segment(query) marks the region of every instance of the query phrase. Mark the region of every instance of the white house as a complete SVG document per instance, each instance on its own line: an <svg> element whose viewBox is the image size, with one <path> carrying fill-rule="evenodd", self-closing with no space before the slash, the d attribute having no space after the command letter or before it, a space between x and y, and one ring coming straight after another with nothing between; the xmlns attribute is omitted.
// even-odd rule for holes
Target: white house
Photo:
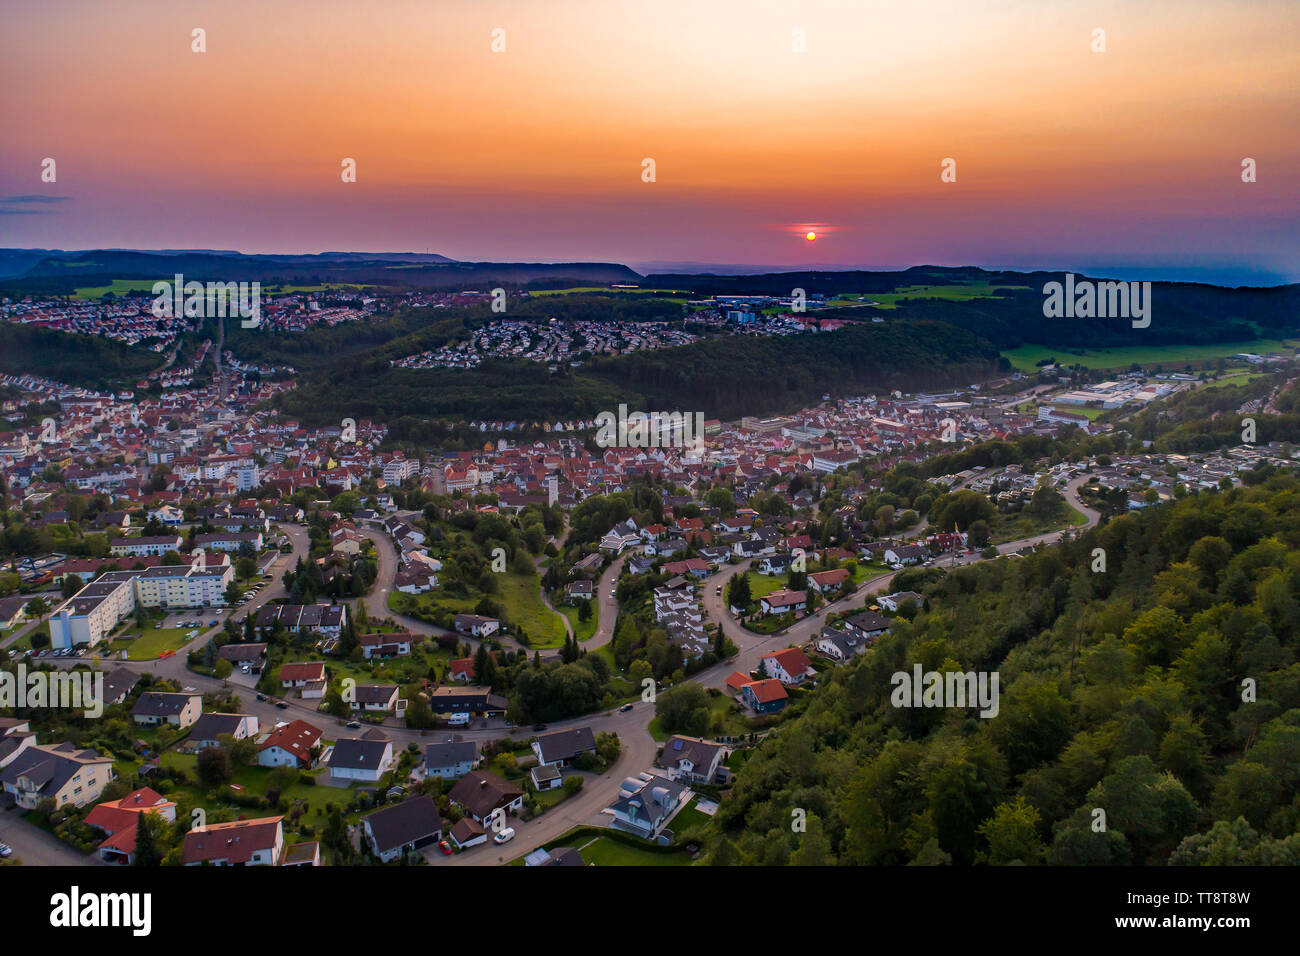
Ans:
<svg viewBox="0 0 1300 956"><path fill-rule="evenodd" d="M334 744L327 762L332 775L339 778L375 782L396 765L391 740L343 739Z"/></svg>

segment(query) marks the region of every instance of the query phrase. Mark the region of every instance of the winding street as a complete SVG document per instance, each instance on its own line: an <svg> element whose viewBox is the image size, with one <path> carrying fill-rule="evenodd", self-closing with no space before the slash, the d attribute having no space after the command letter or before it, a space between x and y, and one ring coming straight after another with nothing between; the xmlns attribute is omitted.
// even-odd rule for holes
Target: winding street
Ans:
<svg viewBox="0 0 1300 956"><path fill-rule="evenodd" d="M517 836L502 848L490 842L450 857L428 853L433 866L505 864L583 824L603 825L609 820L601 812L617 794L621 780L652 767L658 745L647 730L655 711L652 703L638 701L626 713L616 709L549 724L549 731L588 725L594 733L615 732L623 743L619 758L601 775L584 773L584 789L531 821L513 823ZM731 671L752 672L763 654L814 639L828 614L859 606L866 597L887 591L897 572L892 571L867 580L856 592L825 605L777 635L759 635L742 628L731 616L717 588L750 563L727 566L702 580L704 609L738 648L738 654L688 678L708 688L721 688ZM280 721L300 718L321 726L336 723L326 738L346 736L342 720L322 714L309 702L285 698L286 708L278 708L270 701L257 701L251 687L194 674L185 668L185 652L205 646L218 629L213 628L196 638L190 647L170 658L151 662L121 662L131 670L168 677L203 694L239 687L244 712L256 715L261 725L268 728ZM431 635L449 633L428 623L391 612L387 606L397 567L393 542L384 534L367 528L363 533L374 542L378 560L377 585L365 599L371 619L391 618L416 633ZM0 816L0 839L11 843L29 863L95 864L25 822L8 828ZM1000 556L1040 544L1054 544L1068 533L1079 533L1097 524L1100 515L1081 501L1078 492L1088 476L1080 475L1068 482L1062 492L1071 506L1085 515L1086 524L997 545ZM626 554L607 567L598 582L599 620L597 630L583 646L590 651L611 641L618 613L613 591L626 559ZM240 616L286 594L280 576L307 553L309 541L305 527L282 527L294 550L276 563L273 579L254 601L230 613ZM481 744L511 735L511 729L498 719L456 732ZM440 733L387 725L382 729L393 740L395 750ZM69 667L85 660L51 659L56 666ZM982 560L976 555L964 555L954 562L963 565Z"/></svg>

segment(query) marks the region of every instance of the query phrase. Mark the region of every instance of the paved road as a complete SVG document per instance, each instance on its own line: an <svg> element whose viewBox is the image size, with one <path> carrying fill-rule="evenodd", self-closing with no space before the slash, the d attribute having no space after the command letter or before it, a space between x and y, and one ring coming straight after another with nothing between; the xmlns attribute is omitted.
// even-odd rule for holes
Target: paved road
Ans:
<svg viewBox="0 0 1300 956"><path fill-rule="evenodd" d="M28 865L51 866L66 866L105 865L96 854L85 856L45 831L23 820L19 809L0 811L0 841L11 846L14 852L10 860L17 859Z"/></svg>
<svg viewBox="0 0 1300 956"><path fill-rule="evenodd" d="M527 824L512 820L518 836L503 848L490 843L449 858L430 854L433 865L488 865L513 860L581 824L603 824L609 819L600 812L615 796L623 779L651 768L658 745L647 731L654 705L638 701L630 712L613 711L552 723L549 730L586 725L596 733L612 731L619 734L623 749L616 763L600 776L588 775L582 791ZM752 562L723 568L703 581L705 611L740 649L737 656L691 676L705 687L721 687L730 672L755 670L763 653L814 639L828 614L858 606L866 596L887 591L897 571L871 578L856 593L821 608L782 633L764 637L744 629L731 617L716 589ZM374 618L393 617L416 633L447 633L432 625L387 611L386 600L397 570L392 541L383 533L367 530L380 558L377 586L367 600L367 610ZM348 735L341 722L317 712L313 703L289 699L287 709L275 708L269 701L257 702L251 688L243 692L243 708L268 728L280 720L302 718L325 728L327 739ZM3 837L6 816L0 813L0 837L37 864L45 853L56 863L94 863L35 828L19 822L23 831L12 840ZM595 649L612 639L618 604L611 594L627 556L612 563L599 580L597 599L600 607L598 629L584 647ZM186 671L183 653L162 662L127 662L132 669L168 676L203 693L221 689L226 683ZM285 528L295 548L277 567L275 581L243 610L249 611L285 593L279 576L308 550L305 529ZM522 738L533 733L527 729L511 730L498 720L457 731L464 737L481 743L511 735ZM1077 492L1088 476L1080 476L1068 482L1063 492L1070 504L1084 514L1088 521L1078 532L1097 524L1100 515L1081 501ZM436 732L423 732L395 726L384 726L397 749L412 741L425 742ZM1056 531L997 546L1001 555L1029 546L1059 541L1064 532ZM980 560L976 554L956 559L961 565ZM212 637L210 632L195 639L199 647ZM54 661L60 666L70 666L78 660ZM62 849L63 859L52 859Z"/></svg>

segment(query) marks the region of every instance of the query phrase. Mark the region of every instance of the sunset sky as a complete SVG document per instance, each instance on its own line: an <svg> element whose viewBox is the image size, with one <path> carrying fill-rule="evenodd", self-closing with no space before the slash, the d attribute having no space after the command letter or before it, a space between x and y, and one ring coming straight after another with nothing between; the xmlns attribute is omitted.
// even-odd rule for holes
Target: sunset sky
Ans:
<svg viewBox="0 0 1300 956"><path fill-rule="evenodd" d="M1123 2L716 0L155 0L0 2L0 247L235 248L246 252L431 251L467 260L590 260L893 268L925 263L1108 271L1121 277L1253 282L1300 281L1300 9L1293 0L1130 0ZM1245 156L1258 161L1258 183L1240 181ZM40 181L45 156L57 160L57 183ZM343 158L357 161L357 183L340 181ZM940 182L940 162L957 162L957 182ZM207 53L190 51L195 27L206 30ZM504 28L506 51L492 53L492 29ZM640 178L646 157L656 160L656 182ZM1106 53L1091 52L1097 27L1105 31ZM796 28L806 34L806 53L791 51Z"/></svg>

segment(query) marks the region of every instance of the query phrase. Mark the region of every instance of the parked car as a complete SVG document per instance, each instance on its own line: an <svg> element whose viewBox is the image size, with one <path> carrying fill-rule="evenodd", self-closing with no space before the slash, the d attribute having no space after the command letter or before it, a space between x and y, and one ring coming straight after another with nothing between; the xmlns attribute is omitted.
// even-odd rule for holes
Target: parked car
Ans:
<svg viewBox="0 0 1300 956"><path fill-rule="evenodd" d="M540 723L534 725L532 729L536 732L541 732L547 730L547 725Z"/></svg>
<svg viewBox="0 0 1300 956"><path fill-rule="evenodd" d="M512 839L515 835L515 831L513 828L507 827L495 835L493 839L496 844L500 845L505 843Z"/></svg>
<svg viewBox="0 0 1300 956"><path fill-rule="evenodd" d="M447 840L443 840L438 843L439 848L443 854L449 856L453 854L453 851Z"/></svg>
<svg viewBox="0 0 1300 956"><path fill-rule="evenodd" d="M281 700L277 700L274 704L275 707L279 709L287 709L288 705L287 703Z"/></svg>
<svg viewBox="0 0 1300 956"><path fill-rule="evenodd" d="M633 704L629 702L621 706L619 709L620 712L630 712L633 708Z"/></svg>
<svg viewBox="0 0 1300 956"><path fill-rule="evenodd" d="M6 844L0 843L0 858L7 858L12 855L13 851L11 847Z"/></svg>
<svg viewBox="0 0 1300 956"><path fill-rule="evenodd" d="M259 701L265 701L267 698L265 694L261 693L257 693L256 698Z"/></svg>
<svg viewBox="0 0 1300 956"><path fill-rule="evenodd" d="M358 729L361 727L361 723L356 720L352 720L347 723L346 726L349 729Z"/></svg>

